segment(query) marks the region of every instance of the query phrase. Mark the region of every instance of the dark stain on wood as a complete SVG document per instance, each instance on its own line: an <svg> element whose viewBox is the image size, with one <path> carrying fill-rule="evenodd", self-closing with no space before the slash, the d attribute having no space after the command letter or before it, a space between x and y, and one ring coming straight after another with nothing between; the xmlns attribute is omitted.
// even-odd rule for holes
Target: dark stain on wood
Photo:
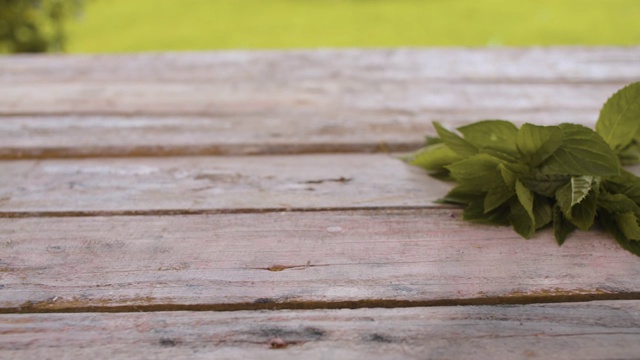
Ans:
<svg viewBox="0 0 640 360"><path fill-rule="evenodd" d="M378 333L372 333L365 337L365 340L370 342L383 343L393 343L397 341L391 337Z"/></svg>
<svg viewBox="0 0 640 360"><path fill-rule="evenodd" d="M167 347L174 347L179 345L183 342L182 341L178 339L166 338L161 338L159 341L160 346Z"/></svg>
<svg viewBox="0 0 640 360"><path fill-rule="evenodd" d="M299 183L304 184L321 184L329 182L342 183L347 183L353 180L352 178L340 177L339 178L329 179L310 180L301 182Z"/></svg>
<svg viewBox="0 0 640 360"><path fill-rule="evenodd" d="M271 298L259 298L254 301L254 304L266 304L275 303L275 300Z"/></svg>
<svg viewBox="0 0 640 360"><path fill-rule="evenodd" d="M209 181L213 183L233 183L238 181L245 176L242 175L233 173L235 174L199 174L194 177L195 180L205 180Z"/></svg>
<svg viewBox="0 0 640 360"><path fill-rule="evenodd" d="M48 246L46 250L51 253L61 253L65 251L66 249L66 247L65 246L57 245L50 245L52 246Z"/></svg>
<svg viewBox="0 0 640 360"><path fill-rule="evenodd" d="M247 334L250 335L273 340L278 338L288 345L311 341L317 341L321 339L326 335L326 331L315 327L289 328L274 326L267 326L251 332Z"/></svg>

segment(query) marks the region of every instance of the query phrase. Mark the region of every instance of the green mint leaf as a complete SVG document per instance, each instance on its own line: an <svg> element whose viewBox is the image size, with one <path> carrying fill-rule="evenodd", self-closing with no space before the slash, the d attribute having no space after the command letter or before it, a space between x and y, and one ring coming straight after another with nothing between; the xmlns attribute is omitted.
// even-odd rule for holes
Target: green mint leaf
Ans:
<svg viewBox="0 0 640 360"><path fill-rule="evenodd" d="M552 219L552 209L548 200L542 196L537 196L530 190L523 185L520 181L516 181L515 189L518 201L522 207L522 209L518 208L517 211L524 209L529 218L520 231L532 234L534 230L546 226Z"/></svg>
<svg viewBox="0 0 640 360"><path fill-rule="evenodd" d="M526 187L538 194L549 197L554 197L558 189L570 182L571 176L567 175L544 175L537 173L535 173L530 175L522 176L519 178Z"/></svg>
<svg viewBox="0 0 640 360"><path fill-rule="evenodd" d="M498 169L506 186L510 189L514 189L515 187L515 183L518 178L518 175L516 171L514 171L513 167L508 166L504 163L500 163L498 166Z"/></svg>
<svg viewBox="0 0 640 360"><path fill-rule="evenodd" d="M638 139L636 138L625 148L617 152L618 157L622 165L632 165L640 162L640 144L638 144Z"/></svg>
<svg viewBox="0 0 640 360"><path fill-rule="evenodd" d="M533 234L535 230L535 226L534 219L530 213L522 204L519 200L511 201L510 212L508 218L510 223L515 231L519 234L526 239L530 238Z"/></svg>
<svg viewBox="0 0 640 360"><path fill-rule="evenodd" d="M502 205L511 199L515 194L515 192L506 187L504 184L497 184L495 187L488 191L483 203L485 214L493 210Z"/></svg>
<svg viewBox="0 0 640 360"><path fill-rule="evenodd" d="M523 207L529 215L532 221L536 220L533 213L533 208L534 196L533 192L527 188L517 179L515 186L516 193L518 200Z"/></svg>
<svg viewBox="0 0 640 360"><path fill-rule="evenodd" d="M594 223L597 210L597 194L593 191L591 191L588 196L583 199L580 203L573 206L571 210L571 215L570 222L582 230L589 230Z"/></svg>
<svg viewBox="0 0 640 360"><path fill-rule="evenodd" d="M561 209L563 214L566 219L579 228L583 230L587 230L593 225L597 208L597 189L592 191L592 185L597 183L593 177L573 177L569 183L559 189L556 193L556 204Z"/></svg>
<svg viewBox="0 0 640 360"><path fill-rule="evenodd" d="M640 132L640 82L636 82L621 89L608 99L601 110L599 118L596 124L596 131L602 136L604 140L614 151L619 152L628 146L637 137Z"/></svg>
<svg viewBox="0 0 640 360"><path fill-rule="evenodd" d="M553 216L554 236L559 246L561 246L569 235L576 230L576 226L571 223L572 222L567 221L562 212L561 208L557 204L553 208Z"/></svg>
<svg viewBox="0 0 640 360"><path fill-rule="evenodd" d="M624 213L619 213L615 214L616 224L617 222L618 227L624 234L628 239L637 241L640 240L640 227L638 224L638 219L636 215L632 212L626 212Z"/></svg>
<svg viewBox="0 0 640 360"><path fill-rule="evenodd" d="M562 129L564 136L563 144L540 165L541 174L548 175L578 175L607 176L619 174L619 166L617 157L600 136L590 129L581 125L569 124L562 124L558 126Z"/></svg>
<svg viewBox="0 0 640 360"><path fill-rule="evenodd" d="M426 170L431 175L437 177L446 177L449 172L445 167L446 166L461 160L464 159L455 153L448 147L441 143L422 148L411 154L404 156L403 160L412 165L420 167Z"/></svg>
<svg viewBox="0 0 640 360"><path fill-rule="evenodd" d="M637 176L625 170L621 170L620 175L606 178L603 184L606 190L612 193L619 193L625 195L636 203L640 204L640 177Z"/></svg>
<svg viewBox="0 0 640 360"><path fill-rule="evenodd" d="M592 185L597 183L596 179L592 176L573 176L570 181L571 187L571 206L578 204L588 195L592 188Z"/></svg>
<svg viewBox="0 0 640 360"><path fill-rule="evenodd" d="M517 134L517 147L520 153L528 162L533 168L548 158L552 154L562 145L563 137L564 136L561 128L557 126L538 126L526 123L521 127Z"/></svg>
<svg viewBox="0 0 640 360"><path fill-rule="evenodd" d="M490 148L483 148L479 150L481 154L482 153L487 154L502 161L510 163L517 163L521 161L521 160L516 152L506 152L500 149Z"/></svg>
<svg viewBox="0 0 640 360"><path fill-rule="evenodd" d="M478 223L502 226L509 225L508 217L509 215L509 207L500 207L488 212L484 212L484 205L482 199L477 199L479 200L472 201L466 206L463 212L463 220Z"/></svg>
<svg viewBox="0 0 640 360"><path fill-rule="evenodd" d="M535 221L535 228L539 229L549 224L553 219L553 213L551 204L547 198L542 196L536 195L534 198L534 205L533 210Z"/></svg>
<svg viewBox="0 0 640 360"><path fill-rule="evenodd" d="M520 206L514 205L511 208L513 217L510 218L512 225L516 231L526 238L529 238L535 230L535 215L533 210L534 206L534 196L533 192L527 189L518 179L515 184L515 190ZM522 211L523 209L528 218L525 221Z"/></svg>
<svg viewBox="0 0 640 360"><path fill-rule="evenodd" d="M557 206L562 210L563 214L567 219L571 219L572 198L572 194L571 181L557 190L555 195L556 201Z"/></svg>
<svg viewBox="0 0 640 360"><path fill-rule="evenodd" d="M610 194L605 191L601 191L598 197L597 202L598 207L602 208L612 214L632 212L633 213L640 215L640 206L634 201L624 194Z"/></svg>
<svg viewBox="0 0 640 360"><path fill-rule="evenodd" d="M502 120L484 120L461 127L457 129L464 137L464 139L482 151L483 150L494 151L500 154L509 155L513 157L517 156L516 137L518 130L516 126L510 122Z"/></svg>
<svg viewBox="0 0 640 360"><path fill-rule="evenodd" d="M439 137L431 136L426 136L425 139L425 147L429 147L429 146L443 143L443 142Z"/></svg>
<svg viewBox="0 0 640 360"><path fill-rule="evenodd" d="M470 188L466 188L462 186L456 186L451 190L442 198L437 201L439 203L466 205L472 202L481 202L485 195L485 192Z"/></svg>
<svg viewBox="0 0 640 360"><path fill-rule="evenodd" d="M635 240L640 240L640 227L638 224L638 216L640 216L640 206L624 194L610 194L606 192L601 192L598 201L598 206L612 216L619 230L624 234L625 238Z"/></svg>
<svg viewBox="0 0 640 360"><path fill-rule="evenodd" d="M433 124L440 138L444 143L448 147L454 152L462 157L466 157L474 155L478 153L478 149L473 145L469 142L456 134L448 130L441 126L438 122L434 122Z"/></svg>
<svg viewBox="0 0 640 360"><path fill-rule="evenodd" d="M484 212L490 212L507 201L514 195L514 191L507 186L504 182L502 173L500 170L501 161L487 154L478 154L457 162L446 167L450 172L451 176L458 181L461 186L457 191L464 189L472 189L486 193L483 203ZM452 194L450 193L448 197L450 198ZM466 192L473 192L472 190Z"/></svg>
<svg viewBox="0 0 640 360"><path fill-rule="evenodd" d="M483 191L489 191L494 188L497 182L502 182L502 176L498 168L501 161L487 154L478 154L444 167L449 170L452 177L462 185L471 187Z"/></svg>
<svg viewBox="0 0 640 360"><path fill-rule="evenodd" d="M626 250L640 257L640 242L636 241L630 241L620 229L619 229L614 215L606 211L601 211L599 214L599 218L600 222L610 234L612 234L614 238L618 243L622 247Z"/></svg>

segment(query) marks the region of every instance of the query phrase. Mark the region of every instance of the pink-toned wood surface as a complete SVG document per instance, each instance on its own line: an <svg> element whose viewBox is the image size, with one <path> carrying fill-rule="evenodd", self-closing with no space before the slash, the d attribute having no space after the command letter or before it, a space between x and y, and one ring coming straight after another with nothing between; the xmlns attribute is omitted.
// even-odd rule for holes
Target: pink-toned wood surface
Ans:
<svg viewBox="0 0 640 360"><path fill-rule="evenodd" d="M462 108L442 111L427 109L418 113L390 115L385 112L323 113L321 109L304 112L279 109L267 115L165 116L143 115L129 116L107 115L88 115L4 116L0 118L0 159L113 157L146 156L150 157L204 155L255 155L274 154L404 152L418 148L423 144L425 134L434 135L432 121L439 121L451 128L481 119L500 118L512 120L517 123L554 124L565 122L577 122L592 126L597 119L598 109L590 107L570 109L474 109L468 113Z"/></svg>
<svg viewBox="0 0 640 360"><path fill-rule="evenodd" d="M429 124L435 119L452 126L487 118L506 118L522 123L551 124L570 121L594 125L601 104L618 88L640 78L640 71L635 60L640 57L640 48L534 48L530 49L454 49L330 50L275 52L238 52L45 57L24 56L0 58L0 114L4 115L0 122L0 158L14 158L197 155L333 152L366 152L403 151L419 146L425 133L434 133Z"/></svg>
<svg viewBox="0 0 640 360"><path fill-rule="evenodd" d="M9 359L119 359L142 358L167 359L185 358L196 359L242 359L253 358L276 359L480 359L635 359L640 351L640 301L599 301L586 303L544 304L513 306L480 306L383 309L281 311L197 312L167 312L112 314L33 314L5 315L0 318L0 356Z"/></svg>
<svg viewBox="0 0 640 360"><path fill-rule="evenodd" d="M361 50L357 49L285 51L225 51L213 52L105 55L26 56L0 57L0 80L6 83L51 82L104 82L123 81L183 82L196 83L218 81L230 81L237 80L265 82L266 78L275 82L288 79L317 79L338 80L343 77L357 79L433 80L452 82L461 79L498 83L533 81L555 83L586 82L628 82L636 80L640 75L637 61L640 56L640 47L533 47L529 48L454 48Z"/></svg>
<svg viewBox="0 0 640 360"><path fill-rule="evenodd" d="M548 230L527 241L508 228L461 223L460 212L448 209L409 210L335 211L163 216L0 219L2 241L0 312L41 311L115 311L150 310L170 308L221 310L261 308L300 308L358 306L400 306L414 304L515 303L585 299L640 298L640 262L637 257L620 249L613 239L598 231L577 233L559 249Z"/></svg>
<svg viewBox="0 0 640 360"><path fill-rule="evenodd" d="M209 116L260 115L266 117L279 109L285 109L297 116L330 115L347 119L351 114L360 113L382 114L388 116L411 114L419 114L425 111L458 112L454 109L465 108L464 113L475 119L474 109L481 109L485 114L492 109L495 116L501 116L500 111L534 110L539 109L556 110L587 109L598 110L603 102L625 82L597 84L484 84L480 83L443 84L430 82L416 83L409 81L396 81L384 86L372 80L349 85L314 89L304 88L299 82L253 84L249 87L230 88L226 82L208 84L156 83L151 82L135 83L18 83L0 89L0 114L11 115L59 114L170 115L205 115ZM330 79L324 79L328 84L332 84Z"/></svg>
<svg viewBox="0 0 640 360"><path fill-rule="evenodd" d="M434 206L433 201L444 195L452 185L431 179L420 169L407 165L392 155L340 154L319 155L239 157L190 157L109 159L0 161L0 214L7 216L18 213L41 212L52 213L117 213L167 211L183 212L209 210L222 212L238 210L340 208L418 206Z"/></svg>
<svg viewBox="0 0 640 360"><path fill-rule="evenodd" d="M525 241L510 229L462 223L459 209L433 203L451 187L399 161L394 154L418 147L436 119L451 127L480 119L501 118L547 125L568 121L594 126L601 104L620 86L640 79L640 48L560 48L261 51L93 56L30 56L0 57L0 341L0 358L232 358L270 357L287 358L637 358L640 262L599 229L576 233L559 249L548 229Z"/></svg>

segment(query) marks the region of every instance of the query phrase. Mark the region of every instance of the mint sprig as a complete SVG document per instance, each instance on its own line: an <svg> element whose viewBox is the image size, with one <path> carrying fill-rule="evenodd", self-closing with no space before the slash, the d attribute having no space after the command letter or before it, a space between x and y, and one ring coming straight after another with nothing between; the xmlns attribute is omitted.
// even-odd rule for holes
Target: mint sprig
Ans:
<svg viewBox="0 0 640 360"><path fill-rule="evenodd" d="M525 238L531 237L539 229L553 225L555 238L560 246L575 229L588 230L598 221L623 248L640 256L640 177L625 170L621 166L640 162L640 81L620 89L602 107L595 131L581 125L565 123L554 126L541 126L525 124L518 128L512 122L501 120L486 120L459 127L453 132L434 121L434 126L439 137L428 137L426 146L403 159L409 163L423 168L432 176L458 184L438 202L464 205L463 219L474 222L498 225L511 225L515 231Z"/></svg>

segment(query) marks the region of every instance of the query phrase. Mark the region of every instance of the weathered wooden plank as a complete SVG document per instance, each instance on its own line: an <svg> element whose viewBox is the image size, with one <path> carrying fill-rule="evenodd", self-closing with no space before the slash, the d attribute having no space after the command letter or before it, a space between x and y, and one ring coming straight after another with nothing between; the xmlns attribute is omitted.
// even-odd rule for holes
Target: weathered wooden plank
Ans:
<svg viewBox="0 0 640 360"><path fill-rule="evenodd" d="M467 114L485 110L495 110L495 116L502 116L501 110L564 109L595 109L620 85L637 79L640 75L636 62L640 48L597 50L560 48L552 50L535 49L521 50L440 50L261 52L232 52L201 54L184 54L33 58L27 57L6 58L0 61L0 79L10 85L0 88L0 114L184 114L199 115L257 114L267 115L281 108L311 114L318 112L342 117L361 112L381 112L387 115L417 114L431 110L445 112L463 108Z"/></svg>
<svg viewBox="0 0 640 360"><path fill-rule="evenodd" d="M485 82L625 82L636 81L640 76L640 70L637 65L640 57L640 47L551 47L531 48L439 48L372 50L345 49L335 50L272 51L223 51L219 52L100 55L31 56L25 55L0 58L0 80L7 83L64 81L69 82L89 80L93 82L132 81L173 82L252 81L268 78L276 80L280 79L315 80L324 78L332 80L344 78L382 80L390 79L403 81L424 80L448 81L461 79Z"/></svg>
<svg viewBox="0 0 640 360"><path fill-rule="evenodd" d="M26 212L127 212L262 209L298 209L397 206L432 206L434 200L445 195L451 185L431 179L420 169L407 165L390 155L343 154L339 155L303 155L297 156L154 158L55 160L36 161L32 160L0 162L0 211L4 216Z"/></svg>
<svg viewBox="0 0 640 360"><path fill-rule="evenodd" d="M28 314L0 316L0 356L7 359L78 358L109 359L137 359L214 358L237 359L257 358L276 359L405 359L635 359L640 352L640 301L601 301L585 303L508 306L482 306L382 309L241 312L173 312L106 314Z"/></svg>
<svg viewBox="0 0 640 360"><path fill-rule="evenodd" d="M549 110L545 109L521 110L461 108L444 111L426 110L419 113L390 115L385 112L352 112L348 114L331 113L330 111L298 112L282 109L258 115L182 116L7 116L0 118L0 159L82 157L170 156L217 155L289 154L310 153L411 151L424 144L424 135L435 135L431 122L435 119L452 128L476 120L492 118L508 119L518 123L530 122L541 125L565 122L582 123L593 127L598 114L596 109Z"/></svg>
<svg viewBox="0 0 640 360"><path fill-rule="evenodd" d="M622 85L640 79L640 71L635 59L639 58L640 48L530 48L526 49L408 49L386 50L330 50L275 52L254 52L240 51L187 54L153 54L94 56L4 57L0 62L0 105L0 158L191 155L231 155L333 152L405 151L421 144L423 134L433 133L429 122L439 120L452 126L485 118L502 118L544 124L570 121L594 125L601 103Z"/></svg>
<svg viewBox="0 0 640 360"><path fill-rule="evenodd" d="M222 81L211 83L115 82L106 83L74 82L19 83L0 87L0 115L112 114L117 115L195 115L208 116L261 115L265 117L272 117L283 109L296 115L327 114L345 119L353 114L380 113L388 116L412 114L417 115L427 111L449 112L461 109L471 116L477 111L487 112L492 111L499 117L502 111L515 111L588 109L596 112L608 97L627 82L587 84L519 83L445 83L396 80L380 81L373 79L339 79L327 78L304 81L277 81L272 78L263 78L251 83L238 83L230 81Z"/></svg>
<svg viewBox="0 0 640 360"><path fill-rule="evenodd" d="M622 249L606 235L599 231L579 232L558 249L550 230L525 241L509 228L475 225L462 222L459 211L444 209L421 210L381 210L199 215L0 219L0 312L177 310L344 307L455 304L518 303L596 299L640 299L640 259Z"/></svg>

